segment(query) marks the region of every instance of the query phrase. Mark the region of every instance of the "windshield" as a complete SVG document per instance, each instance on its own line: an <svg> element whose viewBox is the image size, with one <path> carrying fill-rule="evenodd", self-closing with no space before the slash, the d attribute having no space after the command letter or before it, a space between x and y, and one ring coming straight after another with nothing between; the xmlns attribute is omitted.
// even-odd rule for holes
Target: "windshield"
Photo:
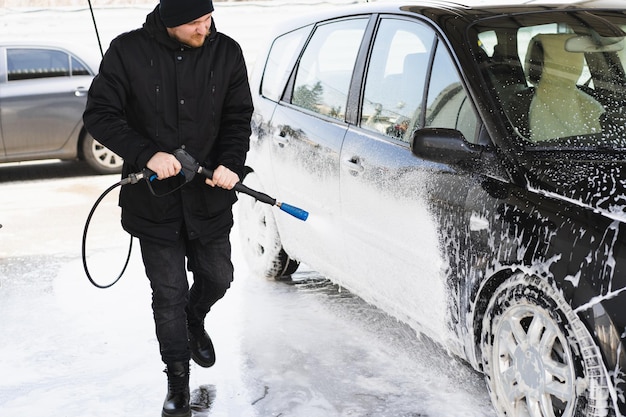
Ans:
<svg viewBox="0 0 626 417"><path fill-rule="evenodd" d="M626 56L625 40L626 18L622 13L596 12L564 12L560 11L515 15L481 21L477 28L474 53L494 97L504 111L511 126L528 148L544 149L548 147L571 148L626 147L626 80L625 76Z"/></svg>

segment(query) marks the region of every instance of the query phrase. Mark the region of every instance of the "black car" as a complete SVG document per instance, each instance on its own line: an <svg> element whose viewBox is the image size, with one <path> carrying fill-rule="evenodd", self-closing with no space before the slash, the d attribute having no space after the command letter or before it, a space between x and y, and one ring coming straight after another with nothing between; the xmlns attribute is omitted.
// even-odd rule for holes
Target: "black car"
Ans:
<svg viewBox="0 0 626 417"><path fill-rule="evenodd" d="M484 373L496 409L501 416L625 416L626 324L626 101L626 3L600 0L557 4L537 1L499 1L472 6L445 2L382 2L330 8L322 13L282 23L258 61L251 79L255 104L248 175L244 183L311 212L305 223L242 195L239 212L246 253L256 272L275 279L294 273L300 261L414 327Z"/></svg>

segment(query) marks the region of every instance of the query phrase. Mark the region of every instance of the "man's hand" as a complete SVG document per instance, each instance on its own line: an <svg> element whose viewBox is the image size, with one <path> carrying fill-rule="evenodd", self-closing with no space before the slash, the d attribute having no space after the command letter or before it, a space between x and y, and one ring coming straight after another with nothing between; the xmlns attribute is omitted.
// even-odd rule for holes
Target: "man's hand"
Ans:
<svg viewBox="0 0 626 417"><path fill-rule="evenodd" d="M238 175L222 165L220 165L214 170L212 179L206 179L205 182L212 187L217 186L229 190L231 190L240 180Z"/></svg>
<svg viewBox="0 0 626 417"><path fill-rule="evenodd" d="M164 152L158 152L151 157L146 166L157 174L157 179L161 180L177 175L181 171L182 167L180 163L173 154L171 154Z"/></svg>

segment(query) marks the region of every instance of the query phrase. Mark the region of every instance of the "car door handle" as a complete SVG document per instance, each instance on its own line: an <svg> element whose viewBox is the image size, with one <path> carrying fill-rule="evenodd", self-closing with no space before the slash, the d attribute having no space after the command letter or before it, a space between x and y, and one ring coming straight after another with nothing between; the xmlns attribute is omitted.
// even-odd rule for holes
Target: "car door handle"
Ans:
<svg viewBox="0 0 626 417"><path fill-rule="evenodd" d="M355 174L356 174L360 173L364 171L364 168L361 162L359 157L353 157L351 158L343 161L343 165L350 171Z"/></svg>
<svg viewBox="0 0 626 417"><path fill-rule="evenodd" d="M289 140L284 132L282 132L278 134L273 136L273 139L276 144L280 147L282 148L286 146L289 142Z"/></svg>
<svg viewBox="0 0 626 417"><path fill-rule="evenodd" d="M74 95L77 97L82 97L87 95L88 91L88 89L84 87L77 87L74 91Z"/></svg>

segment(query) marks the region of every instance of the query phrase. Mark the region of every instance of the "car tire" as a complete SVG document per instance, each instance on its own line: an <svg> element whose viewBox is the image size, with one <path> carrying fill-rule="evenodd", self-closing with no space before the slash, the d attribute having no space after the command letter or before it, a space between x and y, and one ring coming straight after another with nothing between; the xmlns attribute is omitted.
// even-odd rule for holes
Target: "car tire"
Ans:
<svg viewBox="0 0 626 417"><path fill-rule="evenodd" d="M250 196L239 193L239 200L238 215L242 249L252 274L275 280L289 279L299 266L299 262L291 258L283 248L279 236L271 205L260 202ZM246 185L255 190L262 192L262 187L255 173L251 172L245 178Z"/></svg>
<svg viewBox="0 0 626 417"><path fill-rule="evenodd" d="M584 416L591 417L611 415L609 411L609 391L601 355L586 327L557 290L545 281L533 276L517 273L497 288L488 305L483 319L481 337L482 364L492 401L499 415L511 417Z"/></svg>
<svg viewBox="0 0 626 417"><path fill-rule="evenodd" d="M101 144L88 133L85 133L85 136L82 142L82 155L84 160L92 169L101 174L112 174L121 172L123 162L122 158Z"/></svg>

